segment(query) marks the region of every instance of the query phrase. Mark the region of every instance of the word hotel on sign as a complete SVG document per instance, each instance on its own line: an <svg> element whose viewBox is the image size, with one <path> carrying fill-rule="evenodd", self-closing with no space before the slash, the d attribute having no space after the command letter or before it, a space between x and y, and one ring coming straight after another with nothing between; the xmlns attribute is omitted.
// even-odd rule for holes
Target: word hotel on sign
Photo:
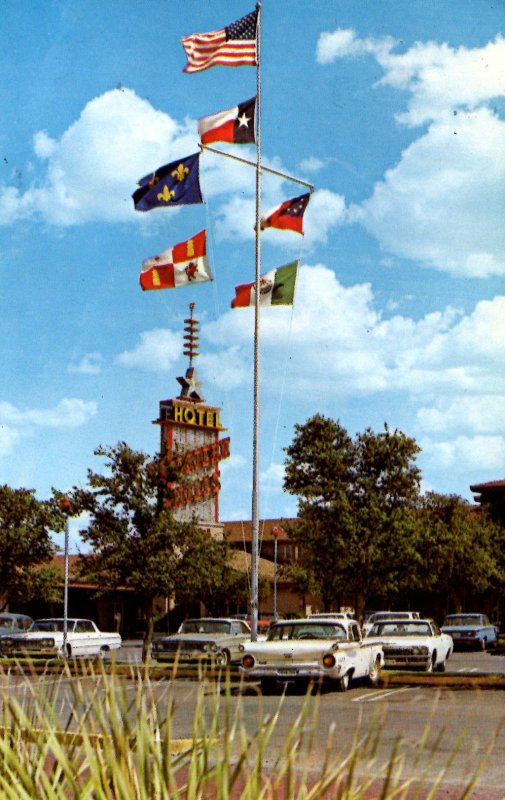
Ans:
<svg viewBox="0 0 505 800"><path fill-rule="evenodd" d="M220 418L219 410L215 409L203 408L174 404L173 409L173 416L174 422L222 430Z"/></svg>

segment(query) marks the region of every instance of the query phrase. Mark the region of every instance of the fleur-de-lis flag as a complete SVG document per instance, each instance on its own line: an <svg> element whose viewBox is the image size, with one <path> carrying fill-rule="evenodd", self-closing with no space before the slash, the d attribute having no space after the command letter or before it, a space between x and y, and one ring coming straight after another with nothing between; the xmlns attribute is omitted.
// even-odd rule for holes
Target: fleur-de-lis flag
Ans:
<svg viewBox="0 0 505 800"><path fill-rule="evenodd" d="M132 195L135 209L139 211L146 211L159 207L169 207L177 205L203 203L199 182L199 160L200 152L163 166L138 181L139 188Z"/></svg>

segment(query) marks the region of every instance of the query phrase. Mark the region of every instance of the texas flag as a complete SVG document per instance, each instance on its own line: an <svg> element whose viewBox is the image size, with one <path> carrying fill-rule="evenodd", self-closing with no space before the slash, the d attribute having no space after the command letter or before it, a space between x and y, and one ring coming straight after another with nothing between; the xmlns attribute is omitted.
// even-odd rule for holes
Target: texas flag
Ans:
<svg viewBox="0 0 505 800"><path fill-rule="evenodd" d="M179 287L196 283L213 280L206 254L206 231L202 230L191 238L174 246L151 258L144 260L139 280L141 288L145 290L153 290Z"/></svg>
<svg viewBox="0 0 505 800"><path fill-rule="evenodd" d="M270 227L287 230L291 230L303 235L303 215L310 199L310 192L303 195L293 198L282 203L271 210L261 218L260 225L261 230Z"/></svg>
<svg viewBox="0 0 505 800"><path fill-rule="evenodd" d="M256 96L230 109L201 118L198 123L198 131L203 145L219 141L237 144L255 143L255 118Z"/></svg>

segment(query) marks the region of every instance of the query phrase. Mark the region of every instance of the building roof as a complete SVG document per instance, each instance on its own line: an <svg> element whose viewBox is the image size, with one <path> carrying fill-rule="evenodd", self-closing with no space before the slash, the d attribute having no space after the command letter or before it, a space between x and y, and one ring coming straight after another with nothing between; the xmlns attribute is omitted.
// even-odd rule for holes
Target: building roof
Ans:
<svg viewBox="0 0 505 800"><path fill-rule="evenodd" d="M278 540L286 542L290 539L283 526L287 527L297 523L297 518L292 518L288 519L265 519L259 521L259 536L262 541L272 541L276 538L272 533L275 528L280 532L277 536ZM227 521L223 522L224 530L225 535L230 543L235 543L245 541L251 541L252 531L252 524L250 520L245 521Z"/></svg>
<svg viewBox="0 0 505 800"><path fill-rule="evenodd" d="M230 566L240 572L247 573L251 573L251 554L239 549L235 549L230 554ZM91 589L95 589L97 585L91 583L79 580L76 576L77 563L80 557L79 554L69 555L69 585L76 587ZM273 562L263 558L258 558L258 568L260 577L264 578L268 580L273 580L274 574L274 567ZM55 567L64 575L65 561L63 554L58 554L53 557L51 565Z"/></svg>
<svg viewBox="0 0 505 800"><path fill-rule="evenodd" d="M494 493L498 494L505 493L505 479L501 479L497 480L478 484L469 485L472 492L487 493Z"/></svg>
<svg viewBox="0 0 505 800"><path fill-rule="evenodd" d="M239 572L250 574L251 570L251 554L243 550L237 550L232 551L230 555L230 565ZM274 564L267 559L259 558L258 561L258 569L260 577L272 581L274 578Z"/></svg>

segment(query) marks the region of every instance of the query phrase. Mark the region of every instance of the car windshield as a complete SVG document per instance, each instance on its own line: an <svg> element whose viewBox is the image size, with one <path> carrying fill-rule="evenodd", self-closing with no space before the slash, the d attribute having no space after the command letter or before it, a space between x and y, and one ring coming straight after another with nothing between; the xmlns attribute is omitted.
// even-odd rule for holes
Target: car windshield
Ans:
<svg viewBox="0 0 505 800"><path fill-rule="evenodd" d="M473 616L460 616L448 617L443 624L444 626L449 627L460 627L469 626L477 624L481 624L481 618L475 615Z"/></svg>
<svg viewBox="0 0 505 800"><path fill-rule="evenodd" d="M0 628L3 629L7 629L13 627L15 627L15 622L13 618L7 617L1 617L0 620Z"/></svg>
<svg viewBox="0 0 505 800"><path fill-rule="evenodd" d="M30 629L32 631L44 631L59 632L63 632L64 628L64 620L39 620L35 621ZM69 620L67 623L68 630L71 626Z"/></svg>
<svg viewBox="0 0 505 800"><path fill-rule="evenodd" d="M328 623L320 624L301 623L303 624L276 625L272 626L267 636L267 641L286 640L298 640L311 639L336 640L347 641L347 630L341 625Z"/></svg>
<svg viewBox="0 0 505 800"><path fill-rule="evenodd" d="M225 621L203 620L190 620L183 622L179 630L179 633L202 634L228 634L231 630L231 623Z"/></svg>
<svg viewBox="0 0 505 800"><path fill-rule="evenodd" d="M429 636L433 634L429 624L425 622L417 623L414 621L405 622L396 620L392 621L375 623L369 633L368 636L407 636L411 635L422 636Z"/></svg>
<svg viewBox="0 0 505 800"><path fill-rule="evenodd" d="M372 622L377 622L385 620L398 619L404 619L406 620L410 618L410 613L404 612L400 612L397 614L393 612L386 612L382 613L377 613L372 616L369 621Z"/></svg>

